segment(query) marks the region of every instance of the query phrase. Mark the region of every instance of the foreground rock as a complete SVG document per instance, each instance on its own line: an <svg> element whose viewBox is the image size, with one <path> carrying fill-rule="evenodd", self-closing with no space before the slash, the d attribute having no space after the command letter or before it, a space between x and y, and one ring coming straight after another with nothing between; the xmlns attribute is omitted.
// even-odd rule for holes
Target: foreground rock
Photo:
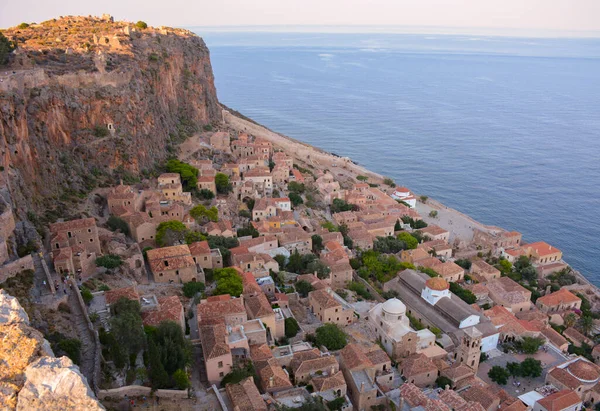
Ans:
<svg viewBox="0 0 600 411"><path fill-rule="evenodd" d="M83 409L89 410L104 409L99 403L76 365L68 357L55 358L49 344L40 332L29 326L29 318L15 298L0 289L0 409L17 409L26 410L39 409L50 410Z"/></svg>

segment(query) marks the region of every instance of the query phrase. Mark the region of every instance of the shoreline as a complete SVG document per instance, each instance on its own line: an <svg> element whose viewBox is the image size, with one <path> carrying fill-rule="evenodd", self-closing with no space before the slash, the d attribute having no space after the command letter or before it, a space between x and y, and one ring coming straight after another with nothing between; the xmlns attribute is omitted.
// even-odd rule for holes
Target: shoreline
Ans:
<svg viewBox="0 0 600 411"><path fill-rule="evenodd" d="M333 175L333 168L337 167L335 174L352 177L352 173L368 176L373 178L372 182L382 184L385 177L362 166L353 162L350 158L336 156L326 151L290 137L273 131L263 126L233 110L223 107L222 117L224 124L239 132L245 132L269 141L275 146L282 149L296 160L309 165L316 169L329 169ZM422 209L427 207L446 212L449 224L437 218L433 222L451 233L450 240L459 239L466 242L471 239L474 228L485 230L506 230L500 227L484 224L474 219L470 216L448 206L432 198L428 198L427 203L417 202L417 207ZM577 286L590 289L600 301L600 288L594 284L580 272L569 265L573 270L573 275L584 284L573 284L572 287ZM420 213L423 219L428 223L433 221L426 213ZM460 233L456 234L457 228L462 224L462 229L457 229ZM416 197L420 195L413 192ZM469 235L467 230L472 230ZM567 262L563 256L563 261Z"/></svg>

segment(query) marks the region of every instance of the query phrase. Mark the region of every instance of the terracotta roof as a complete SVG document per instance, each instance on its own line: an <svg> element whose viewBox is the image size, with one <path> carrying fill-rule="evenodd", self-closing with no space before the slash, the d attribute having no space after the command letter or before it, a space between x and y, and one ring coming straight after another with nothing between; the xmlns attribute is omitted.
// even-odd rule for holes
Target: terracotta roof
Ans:
<svg viewBox="0 0 600 411"><path fill-rule="evenodd" d="M452 367L442 371L440 374L447 377L454 381L471 376L475 373L468 367L463 364L459 364L459 365Z"/></svg>
<svg viewBox="0 0 600 411"><path fill-rule="evenodd" d="M538 404L542 406L548 411L561 411L581 403L581 399L579 397L574 391L568 390L562 390L537 401Z"/></svg>
<svg viewBox="0 0 600 411"><path fill-rule="evenodd" d="M251 272L245 272L241 274L243 285L243 295L249 294L262 293L262 290L258 284L254 276Z"/></svg>
<svg viewBox="0 0 600 411"><path fill-rule="evenodd" d="M303 361L299 364L297 364L297 368L294 369L294 374L297 375L303 373L313 373L319 370L325 371L329 372L333 366L336 370L338 367L338 363L334 356L328 355Z"/></svg>
<svg viewBox="0 0 600 411"><path fill-rule="evenodd" d="M346 369L351 370L358 368L370 367L372 364L370 360L359 345L355 344L349 344L340 351L340 358L343 364Z"/></svg>
<svg viewBox="0 0 600 411"><path fill-rule="evenodd" d="M463 410L467 405L467 401L466 401L452 389L443 389L438 395L441 400L446 404L453 409L458 410Z"/></svg>
<svg viewBox="0 0 600 411"><path fill-rule="evenodd" d="M442 264L442 262L437 258L433 257L429 257L419 261L417 265L429 268L433 268L438 266Z"/></svg>
<svg viewBox="0 0 600 411"><path fill-rule="evenodd" d="M273 357L272 351L267 344L256 344L254 345L250 345L249 350L250 348L250 357L254 363L255 362L265 361Z"/></svg>
<svg viewBox="0 0 600 411"><path fill-rule="evenodd" d="M261 292L254 295L250 295L245 297L245 305L249 314L251 318L259 318L271 315L275 314L274 313L272 308L264 293Z"/></svg>
<svg viewBox="0 0 600 411"><path fill-rule="evenodd" d="M192 256L194 256L202 254L210 254L210 247L208 243L208 241L200 241L198 242L190 243L188 247Z"/></svg>
<svg viewBox="0 0 600 411"><path fill-rule="evenodd" d="M564 344L568 344L568 342L566 338L565 338L559 333L550 327L547 328L543 330L542 329L542 333L554 346L558 347L562 347Z"/></svg>
<svg viewBox="0 0 600 411"><path fill-rule="evenodd" d="M572 375L565 369L556 367L547 374L552 377L558 381L565 386L571 389L575 389L581 385L582 385L582 382Z"/></svg>
<svg viewBox="0 0 600 411"><path fill-rule="evenodd" d="M111 305L115 303L122 297L139 302L140 297L135 287L127 287L123 288L115 289L104 292L105 300L107 304Z"/></svg>
<svg viewBox="0 0 600 411"><path fill-rule="evenodd" d="M436 225L428 225L428 226L419 230L421 232L424 234L439 235L449 233L448 231Z"/></svg>
<svg viewBox="0 0 600 411"><path fill-rule="evenodd" d="M401 367L406 377L409 378L416 375L429 372L433 372L437 373L438 369L435 365L428 357L421 353L422 354L414 354L406 358L401 361Z"/></svg>
<svg viewBox="0 0 600 411"><path fill-rule="evenodd" d="M50 230L53 234L61 231L65 231L85 228L96 227L96 222L94 218L85 218L83 219L78 219L69 221L61 222L50 224Z"/></svg>
<svg viewBox="0 0 600 411"><path fill-rule="evenodd" d="M411 407L426 406L430 400L422 391L420 388L411 383L404 383L400 388L400 395Z"/></svg>
<svg viewBox="0 0 600 411"><path fill-rule="evenodd" d="M495 401L499 402L499 398L489 390L481 387L476 386L460 393L461 396L467 401L471 401L480 403L485 409L489 409Z"/></svg>
<svg viewBox="0 0 600 411"><path fill-rule="evenodd" d="M452 275L464 273L464 269L458 265L453 262L448 261L441 264L435 266L434 269L437 273L443 277L452 276Z"/></svg>
<svg viewBox="0 0 600 411"><path fill-rule="evenodd" d="M175 246L167 247L149 250L147 252L147 256L149 264L153 272L167 270L171 270L193 266L196 266L192 258L188 245L177 245Z"/></svg>
<svg viewBox="0 0 600 411"><path fill-rule="evenodd" d="M181 320L183 316L183 307L178 296L171 296L167 297L158 298L158 307L154 310L142 312L141 315L144 325L157 326L164 321L171 321L175 322L179 325L181 325Z"/></svg>
<svg viewBox="0 0 600 411"><path fill-rule="evenodd" d="M207 301L197 305L198 320L201 321L205 319L218 318L223 318L224 316L236 314L245 314L246 312L241 298L231 299L227 300L221 301Z"/></svg>
<svg viewBox="0 0 600 411"><path fill-rule="evenodd" d="M589 339L587 337L573 327L569 327L562 332L563 336L574 342L585 342Z"/></svg>
<svg viewBox="0 0 600 411"><path fill-rule="evenodd" d="M427 280L426 279L425 285L432 290L436 290L441 291L450 289L449 288L449 284L447 281L440 277L435 277Z"/></svg>
<svg viewBox="0 0 600 411"><path fill-rule="evenodd" d="M310 299L314 300L324 309L326 309L341 306L341 304L331 295L329 293L327 289L320 289L318 290L310 291L309 295Z"/></svg>
<svg viewBox="0 0 600 411"><path fill-rule="evenodd" d="M538 242L537 242L526 245L531 248L535 251L538 256L542 257L547 255L551 255L556 253L560 253L562 252L558 249L542 241Z"/></svg>
<svg viewBox="0 0 600 411"><path fill-rule="evenodd" d="M226 384L226 391L234 408L239 411L267 411L267 406L254 382L252 377L249 377L236 384Z"/></svg>
<svg viewBox="0 0 600 411"><path fill-rule="evenodd" d="M566 367L568 372L580 380L587 381L597 381L600 377L600 373L598 367L594 364L581 358L578 359L578 360L570 364Z"/></svg>
<svg viewBox="0 0 600 411"><path fill-rule="evenodd" d="M222 322L217 324L203 325L200 326L200 338L205 359L213 359L230 353L230 349L226 339L227 337L225 324Z"/></svg>
<svg viewBox="0 0 600 411"><path fill-rule="evenodd" d="M375 349L366 353L367 358L369 359L372 365L376 365L383 364L391 362L391 361L387 353L377 346Z"/></svg>
<svg viewBox="0 0 600 411"><path fill-rule="evenodd" d="M264 389L266 390L276 388L284 388L292 386L288 376L281 366L275 358L271 358L266 361L264 365L258 370L258 374L261 380Z"/></svg>
<svg viewBox="0 0 600 411"><path fill-rule="evenodd" d="M541 303L547 306L556 306L562 304L568 304L577 302L582 300L565 288L561 288L561 289L555 292L537 299L536 303Z"/></svg>
<svg viewBox="0 0 600 411"><path fill-rule="evenodd" d="M312 384L315 392L323 392L329 390L334 390L338 388L346 386L346 383L342 371L338 371L332 375L321 377L312 377Z"/></svg>

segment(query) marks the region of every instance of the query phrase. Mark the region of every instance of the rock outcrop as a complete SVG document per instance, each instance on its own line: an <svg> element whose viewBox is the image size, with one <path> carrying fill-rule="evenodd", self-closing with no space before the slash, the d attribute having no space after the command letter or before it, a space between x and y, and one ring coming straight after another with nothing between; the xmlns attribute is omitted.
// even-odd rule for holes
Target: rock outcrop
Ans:
<svg viewBox="0 0 600 411"><path fill-rule="evenodd" d="M9 186L14 210L19 210L18 220L23 220L27 211L42 212L51 209L66 209L60 203L87 192L104 180L150 169L174 150L175 145L204 125L218 121L220 114L208 49L201 38L186 30L166 28L137 28L128 23L90 17L64 17L21 29L15 27L2 32L18 45L7 67L0 67L0 170L0 187Z"/></svg>
<svg viewBox="0 0 600 411"><path fill-rule="evenodd" d="M97 400L79 369L68 357L55 358L49 344L40 332L29 326L29 319L26 313L15 298L0 289L0 409L17 410L31 410L35 409L54 410L76 409L97 410L105 409Z"/></svg>

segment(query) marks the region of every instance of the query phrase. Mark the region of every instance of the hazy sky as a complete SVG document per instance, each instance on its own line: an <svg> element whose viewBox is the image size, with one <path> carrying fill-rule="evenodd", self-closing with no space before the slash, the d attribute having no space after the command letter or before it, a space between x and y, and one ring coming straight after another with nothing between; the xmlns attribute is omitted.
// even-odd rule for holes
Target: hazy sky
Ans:
<svg viewBox="0 0 600 411"><path fill-rule="evenodd" d="M586 32L600 30L600 0L209 0L0 0L0 27L14 26L22 22L38 22L62 15L98 15L110 12L116 19L133 21L144 20L150 25L187 26L260 25L375 25L420 26L502 29L510 33L510 29L525 29L534 34L550 30Z"/></svg>

